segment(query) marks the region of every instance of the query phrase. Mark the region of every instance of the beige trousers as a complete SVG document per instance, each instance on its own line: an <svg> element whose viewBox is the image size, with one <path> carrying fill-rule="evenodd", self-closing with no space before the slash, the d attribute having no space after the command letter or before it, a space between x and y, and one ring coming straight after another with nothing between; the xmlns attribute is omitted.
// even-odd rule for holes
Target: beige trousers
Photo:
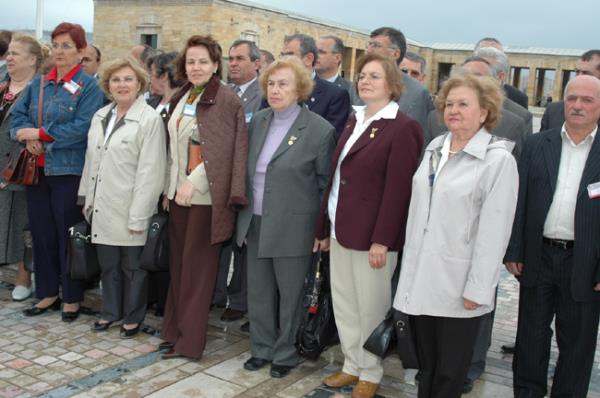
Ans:
<svg viewBox="0 0 600 398"><path fill-rule="evenodd" d="M383 369L380 358L363 349L363 345L372 332L384 318L391 305L391 280L397 261L398 252L388 252L385 267L378 269L374 269L368 264L368 251L358 251L345 248L340 245L337 240L332 238L330 252L332 297L334 313L342 350L345 357L343 369L345 373L357 376L361 380L379 384L383 376Z"/></svg>

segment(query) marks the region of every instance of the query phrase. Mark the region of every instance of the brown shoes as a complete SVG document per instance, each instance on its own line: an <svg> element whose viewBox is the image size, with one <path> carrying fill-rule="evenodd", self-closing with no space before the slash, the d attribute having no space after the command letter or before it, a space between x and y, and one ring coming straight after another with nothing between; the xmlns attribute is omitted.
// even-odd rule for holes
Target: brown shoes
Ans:
<svg viewBox="0 0 600 398"><path fill-rule="evenodd" d="M230 308L227 308L220 317L221 321L230 322L236 321L242 318L244 314L244 312Z"/></svg>
<svg viewBox="0 0 600 398"><path fill-rule="evenodd" d="M351 398L371 398L375 397L375 395L379 387L379 384L377 384L361 380L360 380L353 389L352 393Z"/></svg>
<svg viewBox="0 0 600 398"><path fill-rule="evenodd" d="M358 376L351 375L341 371L331 375L326 378L323 382L326 386L334 388L338 388L352 384L359 380Z"/></svg>

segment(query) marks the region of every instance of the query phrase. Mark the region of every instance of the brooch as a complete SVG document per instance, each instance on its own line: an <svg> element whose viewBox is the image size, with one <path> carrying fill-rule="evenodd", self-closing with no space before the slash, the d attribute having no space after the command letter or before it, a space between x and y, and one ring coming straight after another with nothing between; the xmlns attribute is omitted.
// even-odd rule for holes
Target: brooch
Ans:
<svg viewBox="0 0 600 398"><path fill-rule="evenodd" d="M372 140L374 138L376 133L378 130L378 128L372 128L371 132L369 136Z"/></svg>
<svg viewBox="0 0 600 398"><path fill-rule="evenodd" d="M294 144L294 143L297 139L297 137L292 135L292 137L291 135L288 141L288 145L290 146Z"/></svg>

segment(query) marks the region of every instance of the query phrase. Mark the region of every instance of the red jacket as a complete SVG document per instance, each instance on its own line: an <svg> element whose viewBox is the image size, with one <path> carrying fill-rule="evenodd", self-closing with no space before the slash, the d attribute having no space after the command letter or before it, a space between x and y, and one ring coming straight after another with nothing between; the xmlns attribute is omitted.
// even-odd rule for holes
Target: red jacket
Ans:
<svg viewBox="0 0 600 398"><path fill-rule="evenodd" d="M395 119L381 119L371 123L350 150L341 164L340 184L336 214L336 239L345 248L367 252L373 242L387 246L390 251L399 251L403 248L408 209L411 195L412 177L418 166L418 162L423 143L423 134L419 123L398 111ZM332 170L328 185L322 200L316 233L317 239L324 239L330 235L330 223L327 208L334 173L341 153L356 124L356 120L353 116L347 123L332 157Z"/></svg>

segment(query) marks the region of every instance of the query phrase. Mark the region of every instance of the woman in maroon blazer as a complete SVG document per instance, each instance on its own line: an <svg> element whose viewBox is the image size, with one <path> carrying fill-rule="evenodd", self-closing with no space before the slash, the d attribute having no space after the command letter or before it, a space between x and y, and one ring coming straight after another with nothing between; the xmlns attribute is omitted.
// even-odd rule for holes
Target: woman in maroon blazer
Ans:
<svg viewBox="0 0 600 398"><path fill-rule="evenodd" d="M403 89L402 78L393 61L377 54L368 54L358 61L357 91L366 106L355 106L355 116L348 121L332 158L333 173L322 202L314 250L330 250L331 274L333 306L342 349L345 359L342 371L325 379L324 383L331 387L340 387L358 382L353 391L352 397L374 397L383 374L380 358L361 348L374 329L383 319L391 304L391 278L397 262L397 256L404 243L405 226L411 192L412 176L417 167L423 141L420 124L399 111L397 102Z"/></svg>

